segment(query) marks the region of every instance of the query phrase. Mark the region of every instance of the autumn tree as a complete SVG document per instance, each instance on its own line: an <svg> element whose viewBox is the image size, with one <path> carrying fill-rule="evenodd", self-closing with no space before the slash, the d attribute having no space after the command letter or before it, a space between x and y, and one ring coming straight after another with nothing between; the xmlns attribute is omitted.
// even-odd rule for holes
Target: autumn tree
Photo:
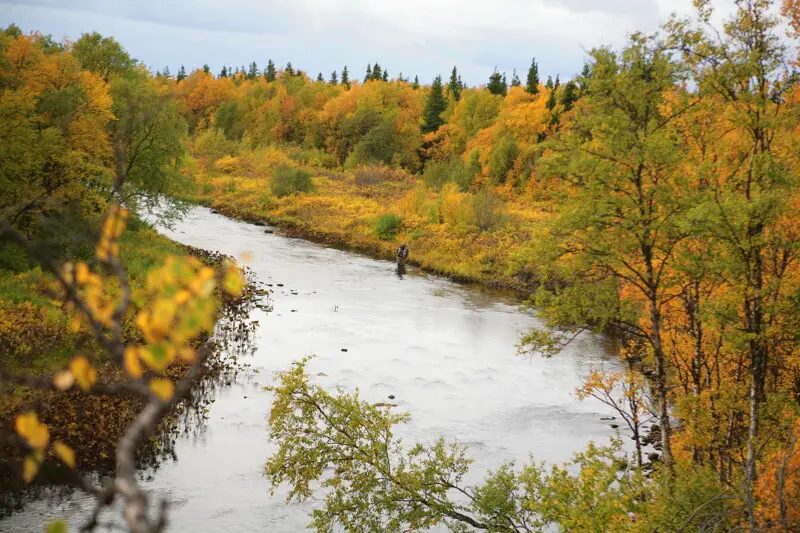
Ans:
<svg viewBox="0 0 800 533"><path fill-rule="evenodd" d="M699 86L699 92L712 105L719 104L718 112L729 135L713 146L708 158L709 169L703 176L707 183L703 206L703 226L719 246L717 267L725 278L731 281L729 289L738 301L734 307L742 336L732 339L734 349L746 355L746 366L749 378L747 443L744 464L744 492L748 511L750 531L760 531L755 490L760 455L769 443L762 426L770 423L766 410L770 397L769 375L777 376L784 356L797 348L797 340L788 331L797 331L796 321L791 319L791 290L786 284L797 260L800 236L790 219L796 216L796 192L800 182L796 145L796 83L787 49L776 33L780 22L773 14L774 1L737 1L733 18L718 32L708 28L713 8L709 2L698 2L698 25L676 20L670 25L672 45L682 54Z"/></svg>
<svg viewBox="0 0 800 533"><path fill-rule="evenodd" d="M588 323L614 325L631 337L633 345L647 347L638 355L654 365L654 387L664 463L670 466L673 462L669 391L669 368L664 341L662 309L678 293L670 274L676 246L688 236L682 222L692 203L680 195L684 189L676 168L681 159L681 149L665 128L682 110L666 115L663 109L663 93L678 81L678 68L667 54L639 35L634 35L629 46L618 54L608 49L593 50L591 54L596 64L587 94L575 110L573 121L552 143L552 153L541 161L542 170L560 175L575 191L565 203L552 229L552 244L558 272L575 280L576 284L565 290L542 289L537 300L550 323L574 330ZM553 346L534 336L532 345L539 349ZM569 273L581 272L577 280Z"/></svg>
<svg viewBox="0 0 800 533"><path fill-rule="evenodd" d="M114 76L123 74L135 66L136 62L131 58L121 44L110 37L104 37L96 32L82 34L72 47L72 53L84 69L99 75L107 82Z"/></svg>
<svg viewBox="0 0 800 533"><path fill-rule="evenodd" d="M316 500L310 527L319 533L344 527L358 533L424 530L439 525L456 532L479 530L513 533L541 533L555 529L601 533L614 523L614 531L629 532L658 530L699 532L716 527L724 531L733 524L726 505L730 495L703 472L689 474L673 492L673 484L663 475L646 476L638 469L628 468L618 438L605 448L591 444L586 451L576 454L571 462L549 468L530 462L522 465L502 464L475 485L464 482L472 462L464 446L443 440L406 446L396 435L396 427L407 422L411 416L385 404L368 402L356 392L331 394L311 381L306 369L308 359L277 375L275 384L268 388L276 395L269 415L270 439L278 447L263 469L273 488L288 485L287 503L311 500L319 483L326 493ZM688 510L689 517L675 513L676 508Z"/></svg>
<svg viewBox="0 0 800 533"><path fill-rule="evenodd" d="M55 209L59 205L66 205L80 218L93 212L111 186L111 178L106 163L109 149L108 128L113 118L112 101L102 75L116 71L105 63L92 63L98 73L82 72L76 57L66 54L46 54L35 35L21 36L3 43L0 71L0 143L3 147L0 156L0 220L31 236L38 235L42 220L68 213L67 209ZM117 49L112 42L93 35L92 41L96 40L109 48ZM124 62L111 62L116 66Z"/></svg>
<svg viewBox="0 0 800 533"><path fill-rule="evenodd" d="M55 391L83 397L129 398L136 413L113 449L115 472L100 485L94 475L85 475L77 468L92 461L61 439L35 409L20 403L22 410L13 417L13 433L3 432L2 441L25 453L19 469L25 482L33 482L47 464L60 463L69 482L85 492L96 504L84 526L87 531L95 530L100 512L114 502L122 503L125 522L131 531L162 532L166 523L167 503L152 504L137 475L137 451L188 392L210 354L210 345L198 350L189 344L212 333L218 306L216 286L239 295L244 280L233 263L218 271L193 258L172 257L152 268L144 281L134 288L121 252L121 241L133 212L166 181L171 181L181 153L182 130L175 102L171 100L171 88L132 62L107 61L108 57L87 45L99 43L103 49L120 51L112 41L93 35L82 43L82 61L96 72L81 69L77 56L53 47L35 34L12 39L0 34L0 116L0 143L0 246L12 245L24 251L39 268L69 325L69 334L81 336L81 354L70 351L56 372L26 369L27 360L0 367L0 391L33 394ZM90 250L76 258L69 250L59 250L39 234L30 222L64 214L75 208L90 226ZM182 378L169 377L166 369L182 363L187 371ZM62 218L59 230L66 235L78 230ZM55 522L49 531L66 531L64 522ZM48 357L48 369L59 362L48 354L36 354ZM80 428L85 422L79 418L74 424Z"/></svg>

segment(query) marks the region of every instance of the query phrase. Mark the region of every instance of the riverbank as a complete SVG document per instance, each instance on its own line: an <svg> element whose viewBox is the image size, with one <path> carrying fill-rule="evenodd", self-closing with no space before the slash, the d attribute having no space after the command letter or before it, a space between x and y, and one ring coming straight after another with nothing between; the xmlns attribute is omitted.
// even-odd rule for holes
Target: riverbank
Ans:
<svg viewBox="0 0 800 533"><path fill-rule="evenodd" d="M10 373L47 375L63 367L77 352L89 358L97 369L100 381L109 382L125 378L116 365L111 364L86 331L71 332L68 328L70 316L59 301L57 287L50 277L37 268L22 272L0 271L0 344L3 348L2 369ZM101 472L114 468L114 449L121 435L142 407L141 398L129 396L86 395L78 391L54 392L15 387L0 391L0 431L10 431L17 413L33 407L49 427L51 435L78 450L77 462L82 469ZM134 293L144 287L147 272L170 256L195 256L211 267L220 267L227 257L174 242L143 223L134 222L121 240L121 253ZM187 419L186 413L193 412L195 421L203 421L202 411L211 400L203 385L194 389L178 409L165 418L153 437L142 445L138 458L141 466L157 466L162 459L171 455L180 419ZM239 341L245 340L252 327L245 322L253 303L259 296L253 283L249 283L241 297L233 298L218 289L220 335L235 337ZM0 447L0 514L14 507L15 500L25 487L18 472L21 461L20 451L9 442L1 442ZM218 378L221 373L236 373L241 363L225 358L219 348L205 363L198 380L204 382ZM39 477L39 485L60 484L67 474L56 465L46 464ZM166 375L174 380L181 379L189 369L185 363L172 365ZM125 319L124 335L131 340L137 334L133 319L135 309ZM196 347L210 341L207 337L195 340Z"/></svg>
<svg viewBox="0 0 800 533"><path fill-rule="evenodd" d="M455 281L477 283L496 288L513 289L526 297L537 285L536 264L531 256L530 243L543 223L550 218L550 204L505 188L492 188L490 193L461 192L452 182L438 188L427 186L425 180L398 169L375 167L346 170L297 165L311 175L312 191L281 196L273 193L272 175L279 166L291 163L291 153L269 148L218 161L196 160L186 168L195 179L195 190L185 199L211 208L227 216L250 222L264 222L279 227L287 235L391 261L398 246L405 242L410 248L409 264Z"/></svg>

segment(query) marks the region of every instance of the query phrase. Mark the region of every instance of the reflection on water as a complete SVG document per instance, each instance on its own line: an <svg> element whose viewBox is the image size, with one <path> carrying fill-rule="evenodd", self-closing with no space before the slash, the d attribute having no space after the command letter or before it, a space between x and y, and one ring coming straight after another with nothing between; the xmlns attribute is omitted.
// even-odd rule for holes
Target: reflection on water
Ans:
<svg viewBox="0 0 800 533"><path fill-rule="evenodd" d="M269 291L273 309L258 303L248 316L261 324L253 333L256 351L243 359L251 366L243 378L226 380L227 386L209 383L205 393L214 400L190 438L174 438L175 460L164 462L145 485L158 496L166 496L171 501L171 522L175 531L247 531L294 532L304 530L312 504L286 506L284 490L271 497L261 467L274 448L267 440L266 423L272 395L263 389L274 374L310 352L317 355L308 366L318 383L330 389L358 387L365 401L384 401L391 394L398 408L412 413L411 422L397 430L407 443L445 436L467 444L475 461L468 483L505 460L525 461L532 452L537 460L564 461L592 440L606 440L614 431L599 419L610 412L597 402L578 402L572 394L592 368L615 364L607 340L586 334L556 358L524 360L517 357L514 346L525 329L541 326L533 316L519 311L518 302L508 295L457 284L410 269L399 276L394 261L380 261L274 234L264 234L264 228L230 220L198 207L168 235L187 244L236 256L249 251L252 271ZM34 501L23 511L0 523L1 531L33 531L52 516L66 517L73 528L79 525L89 502L78 494L51 510L44 501ZM117 520L117 511L105 515L103 520Z"/></svg>

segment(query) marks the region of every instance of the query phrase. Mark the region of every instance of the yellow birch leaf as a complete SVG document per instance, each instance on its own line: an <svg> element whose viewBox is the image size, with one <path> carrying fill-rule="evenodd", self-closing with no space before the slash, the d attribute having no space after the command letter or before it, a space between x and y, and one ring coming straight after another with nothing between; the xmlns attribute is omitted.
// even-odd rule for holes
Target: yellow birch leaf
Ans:
<svg viewBox="0 0 800 533"><path fill-rule="evenodd" d="M40 464L33 456L29 455L25 457L23 464L23 478L26 483L30 483L35 477L38 472Z"/></svg>
<svg viewBox="0 0 800 533"><path fill-rule="evenodd" d="M63 391L68 389L72 387L75 381L73 374L69 371L60 371L54 376L53 383L58 390Z"/></svg>
<svg viewBox="0 0 800 533"><path fill-rule="evenodd" d="M163 401L168 401L172 398L174 391L174 384L170 379L157 378L150 381L150 388L153 393Z"/></svg>
<svg viewBox="0 0 800 533"><path fill-rule="evenodd" d="M182 347L179 352L179 357L183 360L190 363L194 363L196 360L196 353L194 349L189 347Z"/></svg>
<svg viewBox="0 0 800 533"><path fill-rule="evenodd" d="M49 431L47 426L39 422L38 417L35 412L28 412L17 417L15 423L17 433L26 440L31 447L37 450L45 450L49 441Z"/></svg>
<svg viewBox="0 0 800 533"><path fill-rule="evenodd" d="M141 378L144 372L144 369L139 358L138 348L129 347L124 350L124 368L129 375L135 379Z"/></svg>
<svg viewBox="0 0 800 533"><path fill-rule="evenodd" d="M84 391L88 391L97 380L97 371L84 356L78 356L71 361L69 367L79 385Z"/></svg>
<svg viewBox="0 0 800 533"><path fill-rule="evenodd" d="M244 281L239 271L234 267L229 267L224 278L224 288L231 296L239 296L241 293L244 286Z"/></svg>
<svg viewBox="0 0 800 533"><path fill-rule="evenodd" d="M54 450L56 454L61 460L62 462L70 468L75 468L76 459L75 452L67 445L57 440L54 444Z"/></svg>

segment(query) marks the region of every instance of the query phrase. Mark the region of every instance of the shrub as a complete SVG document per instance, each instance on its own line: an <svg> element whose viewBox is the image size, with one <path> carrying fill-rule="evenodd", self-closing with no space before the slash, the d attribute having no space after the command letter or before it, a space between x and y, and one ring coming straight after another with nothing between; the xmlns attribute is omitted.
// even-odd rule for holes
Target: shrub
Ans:
<svg viewBox="0 0 800 533"><path fill-rule="evenodd" d="M226 138L237 141L241 140L245 131L245 127L242 121L243 113L236 101L231 101L220 104L215 115L214 124L216 128L222 130Z"/></svg>
<svg viewBox="0 0 800 533"><path fill-rule="evenodd" d="M300 148L291 150L288 155L289 159L303 165L328 169L332 169L338 166L338 162L335 156L317 148Z"/></svg>
<svg viewBox="0 0 800 533"><path fill-rule="evenodd" d="M396 213L388 213L377 218L375 222L374 229L375 234L380 238L384 240L390 240L394 238L402 225L402 220Z"/></svg>
<svg viewBox="0 0 800 533"><path fill-rule="evenodd" d="M405 216L416 215L425 215L424 207L428 199L429 191L427 187L423 184L419 183L415 188L407 192L396 204L399 212Z"/></svg>
<svg viewBox="0 0 800 533"><path fill-rule="evenodd" d="M239 148L239 143L227 139L222 131L216 128L212 128L203 132L196 137L193 143L193 153L201 157L207 158L209 164L226 155L232 156L238 154Z"/></svg>
<svg viewBox="0 0 800 533"><path fill-rule="evenodd" d="M495 183L504 183L513 165L518 153L518 149L514 138L510 135L504 135L499 141L492 152L489 161L489 174Z"/></svg>
<svg viewBox="0 0 800 533"><path fill-rule="evenodd" d="M215 162L215 167L222 172L227 174L231 174L235 172L239 167L239 158L237 157L227 155L222 157Z"/></svg>
<svg viewBox="0 0 800 533"><path fill-rule="evenodd" d="M355 170L354 177L355 184L361 187L368 187L385 183L404 183L409 181L410 177L408 173L401 169L384 166L373 166L369 167L361 167Z"/></svg>
<svg viewBox="0 0 800 533"><path fill-rule="evenodd" d="M423 178L426 184L433 189L438 190L448 183L453 181L457 184L460 191L465 192L469 189L475 176L480 170L479 162L477 164L477 150L470 153L470 162L466 166L458 157L448 162L440 162L432 161L428 163L423 174Z"/></svg>
<svg viewBox="0 0 800 533"><path fill-rule="evenodd" d="M488 230L502 222L504 216L501 202L497 195L490 190L486 189L481 189L472 197L473 223L482 231Z"/></svg>
<svg viewBox="0 0 800 533"><path fill-rule="evenodd" d="M9 242L0 242L0 269L6 269L15 272L22 272L30 269L32 265L28 255L27 251L15 243Z"/></svg>
<svg viewBox="0 0 800 533"><path fill-rule="evenodd" d="M465 194L458 192L458 186L454 183L449 183L442 188L439 200L439 205L440 217L443 222L456 226L469 223L472 216L471 208L469 204L465 199Z"/></svg>
<svg viewBox="0 0 800 533"><path fill-rule="evenodd" d="M271 192L277 197L282 197L297 193L304 193L311 192L313 188L312 176L308 171L287 165L280 165L273 171L271 182Z"/></svg>
<svg viewBox="0 0 800 533"><path fill-rule="evenodd" d="M423 182L429 187L434 190L440 190L444 184L450 182L453 178L451 172L453 166L449 163L430 160L426 165L423 174Z"/></svg>

